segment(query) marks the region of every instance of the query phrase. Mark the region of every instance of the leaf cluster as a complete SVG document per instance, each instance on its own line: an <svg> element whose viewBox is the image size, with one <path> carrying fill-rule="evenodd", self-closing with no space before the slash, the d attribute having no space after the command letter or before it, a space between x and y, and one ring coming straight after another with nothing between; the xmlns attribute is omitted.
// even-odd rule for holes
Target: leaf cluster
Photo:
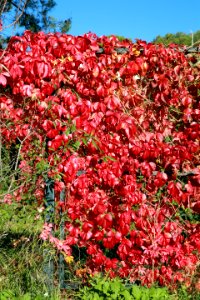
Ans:
<svg viewBox="0 0 200 300"><path fill-rule="evenodd" d="M110 279L105 277L101 277L101 275L95 275L89 282L89 286L85 286L81 289L78 294L78 299L87 300L102 300L106 299L109 300L113 299L120 300L162 300L168 300L172 299L172 298L166 288L161 288L155 287L147 288L143 286L133 285L128 287L118 278Z"/></svg>
<svg viewBox="0 0 200 300"><path fill-rule="evenodd" d="M65 251L67 256L73 256L73 246L77 245L80 250L86 249L86 265L93 271L110 271L111 276L131 277L131 281L140 280L143 285L158 281L160 285L175 285L186 280L190 285L197 274L199 255L199 203L198 192L200 171L199 166L199 89L199 70L190 66L190 60L178 48L166 47L138 41L134 44L128 40L119 41L117 37L98 37L91 33L76 37L64 34L46 34L41 32L37 34L26 31L22 37L16 36L12 38L1 60L0 85L6 90L0 95L2 124L1 130L5 147L20 140L20 151L15 164L17 169L19 161L21 187L12 192L14 197L19 201L28 195L40 203L44 201L44 174L54 180L57 205L65 214L66 239L62 240L51 236L48 226L44 227L43 237L50 240L56 248ZM59 204L59 193L66 188L65 199ZM22 184L28 177L30 181ZM119 53L116 49L126 50ZM104 52L98 52L101 46Z"/></svg>

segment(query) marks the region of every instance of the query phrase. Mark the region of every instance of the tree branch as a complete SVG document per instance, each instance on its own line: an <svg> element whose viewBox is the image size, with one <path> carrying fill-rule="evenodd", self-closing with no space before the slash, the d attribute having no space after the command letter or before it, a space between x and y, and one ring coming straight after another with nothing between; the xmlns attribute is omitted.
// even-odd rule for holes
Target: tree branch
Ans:
<svg viewBox="0 0 200 300"><path fill-rule="evenodd" d="M23 1L21 0L19 4L19 5L16 5L12 0L10 3L21 12L20 14L16 16L16 19L12 23L8 25L3 27L3 29L9 28L10 27L16 24L19 20L23 14L29 15L25 12L26 3L27 5L28 0L24 0L24 1L20 7L20 4ZM4 4L3 9L0 14L0 16L3 14L7 0L5 0Z"/></svg>

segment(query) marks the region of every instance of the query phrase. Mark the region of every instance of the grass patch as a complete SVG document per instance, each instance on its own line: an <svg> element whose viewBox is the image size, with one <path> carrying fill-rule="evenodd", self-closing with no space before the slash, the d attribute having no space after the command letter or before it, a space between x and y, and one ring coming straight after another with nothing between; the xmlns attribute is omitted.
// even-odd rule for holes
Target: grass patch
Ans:
<svg viewBox="0 0 200 300"><path fill-rule="evenodd" d="M43 259L44 245L39 238L39 234L42 227L43 222L42 218L38 212L37 209L30 206L24 206L21 204L15 203L9 206L2 203L0 209L1 213L0 224L0 300L9 299L50 299L45 283ZM60 299L58 291L56 291L52 299Z"/></svg>

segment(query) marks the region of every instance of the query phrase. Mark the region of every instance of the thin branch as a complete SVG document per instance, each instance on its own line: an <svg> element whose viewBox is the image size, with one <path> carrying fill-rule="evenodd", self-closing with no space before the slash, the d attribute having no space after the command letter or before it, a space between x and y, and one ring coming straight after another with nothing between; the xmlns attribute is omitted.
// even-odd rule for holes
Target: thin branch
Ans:
<svg viewBox="0 0 200 300"><path fill-rule="evenodd" d="M11 189L8 193L8 191L4 192L6 193L0 194L0 197L4 197L5 196L9 193L12 193L20 188L25 184L33 180L32 179L31 177L30 179L25 182L24 181L21 185ZM4 203L4 200L0 199L0 203Z"/></svg>
<svg viewBox="0 0 200 300"><path fill-rule="evenodd" d="M0 17L2 15L5 9L5 8L7 1L8 0L5 0L3 6L2 4L2 8L0 12Z"/></svg>
<svg viewBox="0 0 200 300"><path fill-rule="evenodd" d="M27 15L28 14L24 11L27 4L28 0L25 0L24 3L22 7L20 7L20 3L18 6L14 3L11 1L11 4L20 11L22 12L17 16L16 15L16 19L13 21L15 22L13 22L8 25L3 27L4 30L15 25L16 25L16 24L24 13L25 14ZM0 13L3 14L3 11ZM5 10L5 5L4 8Z"/></svg>
<svg viewBox="0 0 200 300"><path fill-rule="evenodd" d="M26 136L21 142L20 140L20 144L17 155L17 158L15 162L15 166L13 176L12 176L10 185L8 189L7 193L11 193L10 192L14 182L15 177L15 173L17 170L19 162L21 151L22 146L24 141L32 134L30 132L30 135Z"/></svg>

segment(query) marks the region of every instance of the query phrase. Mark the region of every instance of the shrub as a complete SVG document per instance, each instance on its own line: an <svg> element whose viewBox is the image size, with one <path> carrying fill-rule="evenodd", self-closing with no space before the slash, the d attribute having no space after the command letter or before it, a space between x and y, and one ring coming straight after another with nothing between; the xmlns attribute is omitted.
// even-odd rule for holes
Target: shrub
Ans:
<svg viewBox="0 0 200 300"><path fill-rule="evenodd" d="M108 299L106 300L113 299L136 300L156 300L173 299L168 292L166 288L151 287L149 289L145 287L134 285L131 287L126 287L119 278L117 278L110 280L109 278L98 276L96 276L89 281L90 286L85 286L79 291L78 298L84 300L98 300L103 299L101 300Z"/></svg>
<svg viewBox="0 0 200 300"><path fill-rule="evenodd" d="M182 49L149 44L139 40L134 44L128 40L119 41L116 37L99 37L90 33L79 37L63 34L45 34L41 32L36 34L26 31L22 37L12 37L5 52L0 53L0 67L1 138L4 147L9 151L15 147L15 160L14 169L8 189L3 195L5 202L9 200L43 202L45 182L48 178L53 179L56 196L56 208L65 212L65 223L66 237L64 241L51 236L51 232L46 224L42 235L44 239L49 239L60 250L71 256L75 245L80 249L86 249L86 264L90 272L109 272L110 276L128 277L132 282L138 280L143 284L150 285L157 281L161 285L175 285L183 282L189 286L197 274L200 247L199 200L200 171L199 166L199 87L200 81L198 68L192 66L196 58L187 58ZM66 188L65 204L59 201L59 193Z"/></svg>

